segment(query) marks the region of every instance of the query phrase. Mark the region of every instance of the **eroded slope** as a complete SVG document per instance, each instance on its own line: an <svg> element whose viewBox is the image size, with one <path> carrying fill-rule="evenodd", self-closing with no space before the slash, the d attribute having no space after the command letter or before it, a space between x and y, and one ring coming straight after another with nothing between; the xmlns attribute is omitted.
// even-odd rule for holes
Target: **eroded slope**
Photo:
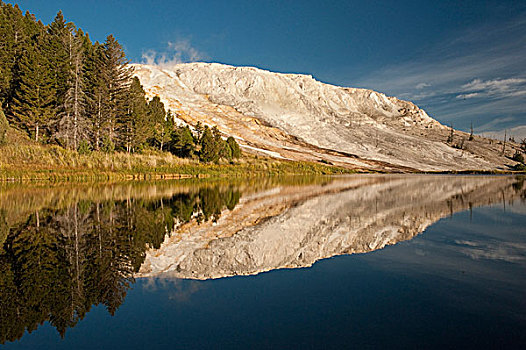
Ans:
<svg viewBox="0 0 526 350"><path fill-rule="evenodd" d="M298 160L325 161L335 164L356 168L409 171L418 170L430 171L504 168L513 163L501 155L496 147L491 145L487 139L478 138L464 144L464 149L458 149L446 144L449 130L412 103L366 89L345 88L322 83L307 75L274 73L250 67L236 67L213 63L188 63L166 68L144 65L135 65L135 73L140 79L149 95L159 95L168 107L176 112L180 121L194 126L198 120L211 125L217 125L224 134L236 136L245 149L264 153L274 157ZM469 137L464 133L456 132L457 142Z"/></svg>

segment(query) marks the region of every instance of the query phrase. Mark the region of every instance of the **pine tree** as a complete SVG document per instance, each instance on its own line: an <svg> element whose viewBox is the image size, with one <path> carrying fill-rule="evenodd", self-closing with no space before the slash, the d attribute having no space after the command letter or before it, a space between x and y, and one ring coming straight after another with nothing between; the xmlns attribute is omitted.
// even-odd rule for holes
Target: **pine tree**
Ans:
<svg viewBox="0 0 526 350"><path fill-rule="evenodd" d="M226 142L229 147L231 151L232 157L237 159L241 157L241 151L239 146L235 139L231 136L227 138Z"/></svg>
<svg viewBox="0 0 526 350"><path fill-rule="evenodd" d="M230 148L226 142L222 139L221 134L217 126L214 126L211 130L213 135L216 155L214 160L212 161L217 162L220 158L224 158L230 160L232 157L232 153Z"/></svg>
<svg viewBox="0 0 526 350"><path fill-rule="evenodd" d="M61 11L59 11L56 16L53 22L50 23L47 29L48 37L45 49L45 53L49 58L52 63L51 67L53 78L54 89L56 94L55 101L57 114L63 115L67 113L65 105L66 94L70 84L71 46L72 24L66 22Z"/></svg>
<svg viewBox="0 0 526 350"><path fill-rule="evenodd" d="M127 99L126 97L133 72L128 65L129 61L126 58L121 46L113 36L109 34L103 46L104 55L101 69L103 73L103 79L107 87L107 93L104 97L105 111L105 115L103 119L106 134L110 143L118 143L119 135L115 134L118 128L118 122L127 112Z"/></svg>
<svg viewBox="0 0 526 350"><path fill-rule="evenodd" d="M166 116L162 126L162 139L163 147L167 147L165 146L170 142L172 138L172 134L175 128L174 117L171 111L169 109L166 115ZM193 137L191 131L190 134L192 137L193 141ZM190 131L189 128L188 131Z"/></svg>
<svg viewBox="0 0 526 350"><path fill-rule="evenodd" d="M16 70L16 79L14 83L14 91L13 98L10 108L10 113L14 119L14 123L18 128L26 130L38 142L41 138L43 133L41 129L47 129L49 132L49 126L55 115L54 105L55 103L55 97L54 82L50 67L51 63L39 48L45 44L46 38L42 32L37 38L33 44L28 46L17 63Z"/></svg>
<svg viewBox="0 0 526 350"><path fill-rule="evenodd" d="M128 91L128 112L125 120L122 124L123 129L122 134L124 135L126 152L131 152L140 148L145 144L148 138L151 133L152 127L149 115L148 104L145 98L145 92L138 78L134 77Z"/></svg>
<svg viewBox="0 0 526 350"><path fill-rule="evenodd" d="M4 105L7 99L10 88L10 84L12 77L12 73L14 52L14 36L11 19L8 12L8 5L0 3L0 106Z"/></svg>
<svg viewBox="0 0 526 350"><path fill-rule="evenodd" d="M195 152L195 148L194 139L189 127L187 126L178 127L173 131L170 146L170 151L176 155L185 158L189 158L193 156Z"/></svg>
<svg viewBox="0 0 526 350"><path fill-rule="evenodd" d="M222 158L230 161L230 159L231 161L233 156L232 154L232 150L227 142L223 140L221 140L220 143L220 158Z"/></svg>
<svg viewBox="0 0 526 350"><path fill-rule="evenodd" d="M147 137L155 138L153 127L143 111L147 104L141 87L142 97L133 98L135 104L132 108L129 96L132 72L121 46L113 36L108 36L103 44L91 43L89 36L85 34L72 23L66 21L62 13L58 12L53 21L46 27L29 12L23 15L17 5L4 4L0 0L0 104L12 126L25 131L34 139L55 142L70 148L77 148L82 140L84 149L90 149L92 144L94 149L110 151L117 147L130 149L139 147ZM157 131L160 135L161 149L169 136L173 125L164 117L164 122L157 125ZM133 130L129 129L132 122Z"/></svg>
<svg viewBox="0 0 526 350"><path fill-rule="evenodd" d="M200 142L201 147L199 157L201 161L206 162L214 162L218 161L219 157L220 148L217 142L217 133L215 133L207 126L205 126L203 132ZM216 130L218 129L214 127Z"/></svg>
<svg viewBox="0 0 526 350"><path fill-rule="evenodd" d="M15 67L28 42L29 38L26 21L18 5L13 6L9 4L0 3L0 93L0 103L9 110L9 103L12 99L13 91L13 86L15 71Z"/></svg>
<svg viewBox="0 0 526 350"><path fill-rule="evenodd" d="M98 42L92 45L87 34L84 40L84 53L86 58L85 63L86 88L87 108L87 113L90 117L91 125L90 132L93 146L95 150L101 150L103 142L105 123L106 119L108 88L103 68L105 58L104 49Z"/></svg>
<svg viewBox="0 0 526 350"><path fill-rule="evenodd" d="M152 142L154 146L158 146L161 151L168 140L169 140L170 134L172 130L168 129L166 121L167 121L166 112L163 104L158 96L154 96L152 100L148 103L150 118L152 122L154 127L153 132Z"/></svg>

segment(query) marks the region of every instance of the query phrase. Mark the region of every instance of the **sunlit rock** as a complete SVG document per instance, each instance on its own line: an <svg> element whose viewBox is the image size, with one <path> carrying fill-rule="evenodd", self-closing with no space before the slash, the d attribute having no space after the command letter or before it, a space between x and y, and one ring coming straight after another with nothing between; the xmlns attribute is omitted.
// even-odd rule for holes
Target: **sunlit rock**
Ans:
<svg viewBox="0 0 526 350"><path fill-rule="evenodd" d="M224 134L236 137L245 150L279 158L328 162L346 167L398 171L422 170L426 171L506 168L514 163L502 155L501 148L487 139L477 137L470 142L468 134L456 131L452 141L447 143L450 130L412 103L366 89L346 88L322 83L307 75L275 73L251 67L236 67L214 63L190 63L175 65L169 68L145 65L134 65L135 71L149 96L159 95L167 107L176 113L176 122L195 125L198 120L209 125L217 125Z"/></svg>

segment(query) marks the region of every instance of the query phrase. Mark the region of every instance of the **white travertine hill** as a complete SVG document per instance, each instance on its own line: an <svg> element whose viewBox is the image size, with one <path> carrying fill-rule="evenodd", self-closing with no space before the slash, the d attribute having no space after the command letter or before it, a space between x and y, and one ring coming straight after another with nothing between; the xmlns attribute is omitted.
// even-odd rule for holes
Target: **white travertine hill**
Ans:
<svg viewBox="0 0 526 350"><path fill-rule="evenodd" d="M187 63L165 68L148 65L134 65L135 71L149 96L159 95L167 107L176 112L179 121L193 125L199 120L205 124L217 125L224 134L236 137L245 149L263 153L274 157L301 160L322 161L349 167L385 170L412 171L486 169L494 169L506 165L507 160L491 150L481 147L481 141L473 141L463 149L458 149L446 144L449 129L432 118L424 111L412 103L366 89L346 88L322 83L307 75L275 73L251 67L237 67L214 63ZM467 133L456 132L457 140L467 139Z"/></svg>

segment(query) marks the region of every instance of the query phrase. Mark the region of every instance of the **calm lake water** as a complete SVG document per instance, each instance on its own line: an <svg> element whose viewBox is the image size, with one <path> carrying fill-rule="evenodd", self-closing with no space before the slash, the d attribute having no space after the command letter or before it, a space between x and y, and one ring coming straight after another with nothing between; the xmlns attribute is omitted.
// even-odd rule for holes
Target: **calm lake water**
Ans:
<svg viewBox="0 0 526 350"><path fill-rule="evenodd" d="M244 181L199 181L48 186L3 184L0 189L0 348L10 349L195 348L406 348L474 348L525 349L526 341L526 177L490 176L359 175L342 178L260 178Z"/></svg>

